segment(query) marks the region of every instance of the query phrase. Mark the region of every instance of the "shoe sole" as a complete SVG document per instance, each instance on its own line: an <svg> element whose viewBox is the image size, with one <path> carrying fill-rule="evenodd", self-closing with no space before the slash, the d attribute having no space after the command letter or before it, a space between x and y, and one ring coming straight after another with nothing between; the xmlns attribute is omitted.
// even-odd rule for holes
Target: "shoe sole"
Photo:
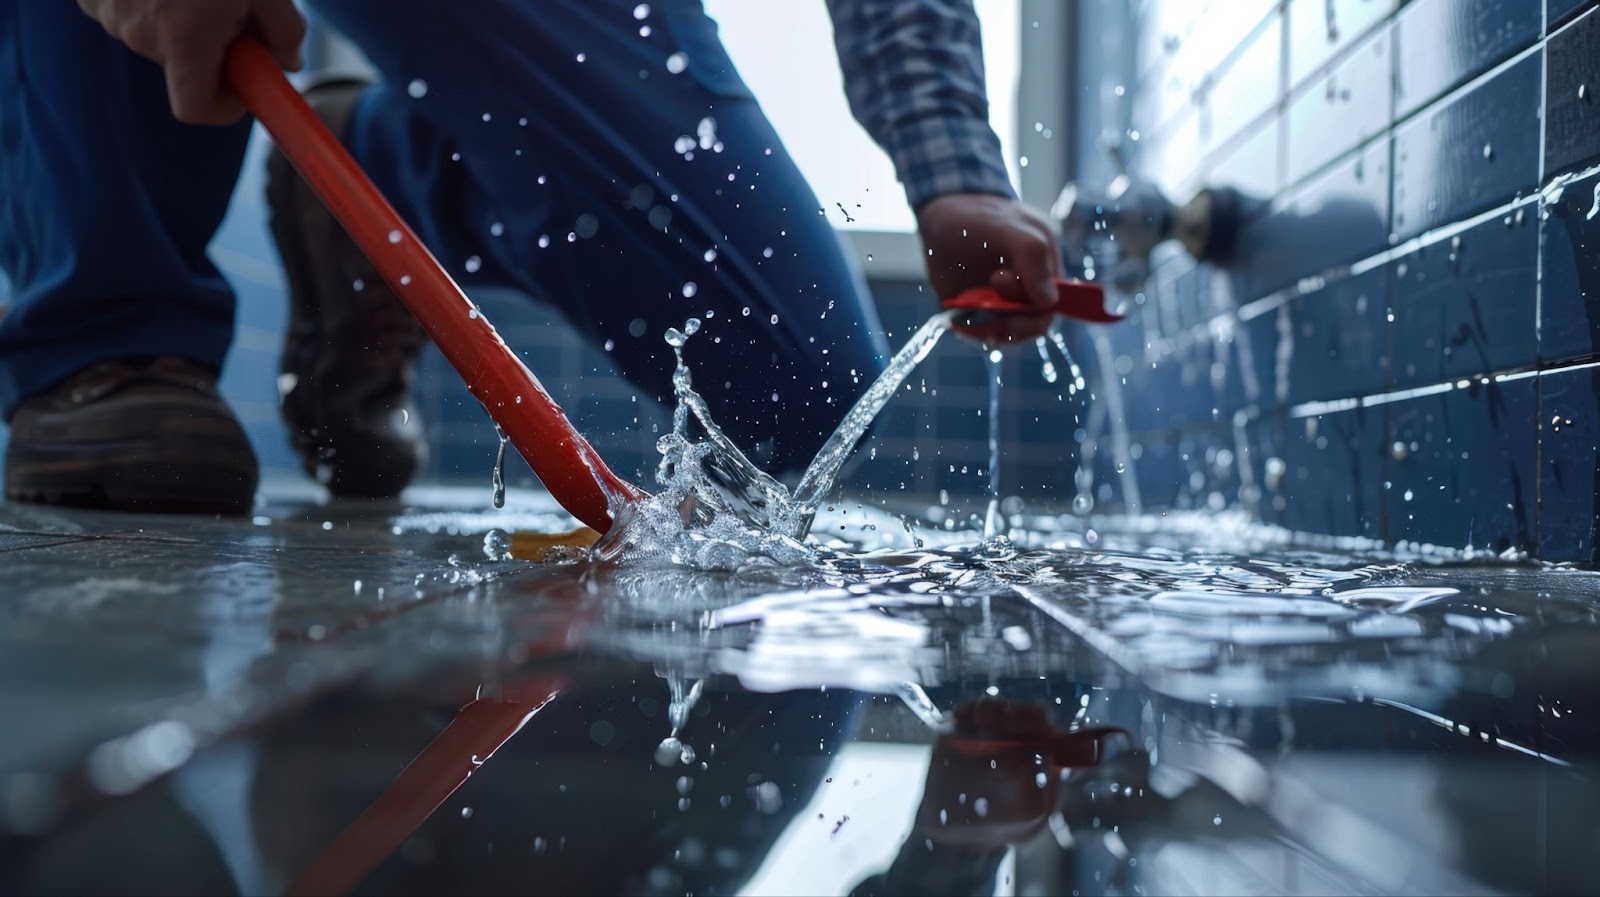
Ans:
<svg viewBox="0 0 1600 897"><path fill-rule="evenodd" d="M215 453L179 452L145 441L88 445L10 446L6 458L6 496L9 501L95 509L155 513L242 515L251 508L258 479L253 469L244 469L237 463L218 459Z"/></svg>

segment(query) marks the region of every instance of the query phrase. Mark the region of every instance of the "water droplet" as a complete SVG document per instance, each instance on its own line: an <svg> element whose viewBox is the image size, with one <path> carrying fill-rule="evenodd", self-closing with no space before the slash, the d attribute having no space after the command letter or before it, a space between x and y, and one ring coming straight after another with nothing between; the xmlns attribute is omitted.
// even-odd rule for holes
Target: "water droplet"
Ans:
<svg viewBox="0 0 1600 897"><path fill-rule="evenodd" d="M464 264L465 270L469 273L477 273L481 268L481 259L478 255L468 256Z"/></svg>
<svg viewBox="0 0 1600 897"><path fill-rule="evenodd" d="M412 279L410 275L402 275L399 282L403 286L411 284Z"/></svg>
<svg viewBox="0 0 1600 897"><path fill-rule="evenodd" d="M477 307L469 308L469 319L475 320L479 317L479 313Z"/></svg>
<svg viewBox="0 0 1600 897"><path fill-rule="evenodd" d="M696 282L690 281L682 285L681 292L684 298L692 298L697 294L698 288Z"/></svg>
<svg viewBox="0 0 1600 897"><path fill-rule="evenodd" d="M504 508L506 488L504 480L504 464L508 439L497 423L495 428L498 439L498 446L495 464L492 474L492 497L494 508Z"/></svg>
<svg viewBox="0 0 1600 897"><path fill-rule="evenodd" d="M679 739L669 736L660 743L654 754L654 759L657 764L664 767L673 765L680 762L683 746Z"/></svg>
<svg viewBox="0 0 1600 897"><path fill-rule="evenodd" d="M401 231L396 229L397 230L391 230L388 235L388 239L391 244L397 244L401 241L402 237Z"/></svg>
<svg viewBox="0 0 1600 897"><path fill-rule="evenodd" d="M769 258L773 257L773 250L770 246L764 248L761 255L765 258Z"/></svg>
<svg viewBox="0 0 1600 897"><path fill-rule="evenodd" d="M495 222L490 225L489 231L492 236L498 237L504 234L504 225L500 222Z"/></svg>
<svg viewBox="0 0 1600 897"><path fill-rule="evenodd" d="M644 3L640 3L633 9L633 15L636 20L642 20L646 18L650 15L651 10L649 5Z"/></svg>
<svg viewBox="0 0 1600 897"><path fill-rule="evenodd" d="M680 51L672 54L666 59L666 67L669 73L676 74L682 73L686 69L688 61L687 55Z"/></svg>
<svg viewBox="0 0 1600 897"><path fill-rule="evenodd" d="M550 245L549 235L541 235L536 242L539 248L546 248Z"/></svg>
<svg viewBox="0 0 1600 897"><path fill-rule="evenodd" d="M407 88L408 94L415 99L420 99L426 96L428 89L427 83L423 80L419 78L410 81Z"/></svg>
<svg viewBox="0 0 1600 897"><path fill-rule="evenodd" d="M1087 514L1094 508L1094 500L1091 495L1084 493L1078 493L1074 498L1072 502L1072 507L1074 512L1081 515Z"/></svg>
<svg viewBox="0 0 1600 897"><path fill-rule="evenodd" d="M481 116L481 120L485 122L491 121L492 117L491 113L487 112L483 112Z"/></svg>
<svg viewBox="0 0 1600 897"><path fill-rule="evenodd" d="M703 256L705 262L714 262L717 257L717 252L714 247L706 250Z"/></svg>
<svg viewBox="0 0 1600 897"><path fill-rule="evenodd" d="M586 60L586 53L581 52L575 55L576 61L579 63L584 63Z"/></svg>
<svg viewBox="0 0 1600 897"><path fill-rule="evenodd" d="M462 819L470 819L473 814L473 810L470 806L461 808L460 814Z"/></svg>
<svg viewBox="0 0 1600 897"><path fill-rule="evenodd" d="M1491 144L1485 143L1482 149L1482 154L1484 159L1489 160L1493 159L1493 149Z"/></svg>
<svg viewBox="0 0 1600 897"><path fill-rule="evenodd" d="M604 351L609 352L613 351L615 347L615 341L608 338L603 345Z"/></svg>

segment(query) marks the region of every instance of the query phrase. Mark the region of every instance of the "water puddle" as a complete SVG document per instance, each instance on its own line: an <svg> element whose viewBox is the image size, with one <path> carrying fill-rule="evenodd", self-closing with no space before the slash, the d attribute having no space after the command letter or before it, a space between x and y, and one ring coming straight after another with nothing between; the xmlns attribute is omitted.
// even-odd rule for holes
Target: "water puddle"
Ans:
<svg viewBox="0 0 1600 897"><path fill-rule="evenodd" d="M961 671L1036 665L1044 674L1093 665L1098 672L1133 675L1151 688L1190 702L1272 703L1288 694L1344 697L1377 694L1402 702L1469 686L1490 693L1504 685L1463 672L1463 663L1491 644L1535 633L1555 620L1588 625L1600 619L1593 574L1501 558L1422 550L1403 555L1366 541L1326 539L1316 542L1255 522L1243 512L1090 517L1092 498L1062 514L1006 514L999 426L1004 387L1000 352L988 354L987 507L976 530L943 529L925 523L939 508L884 508L846 501L834 495L841 469L886 405L952 326L954 315L941 312L919 329L850 410L792 490L757 467L717 425L686 360L701 322L691 319L665 336L676 357L674 427L659 440L658 493L617 511L619 522L579 566L586 591L609 596L602 627L606 644L655 663L669 662L673 723L657 757L689 751L682 723L706 676L732 675L755 691L846 686L898 697L924 722L941 718L921 690ZM1038 343L1042 375L1084 390L1084 375L1058 334ZM1111 406L1102 418L1130 506L1138 503L1125 436L1108 423L1120 414ZM484 542L490 564L527 558L501 537ZM1110 387L1094 406L1115 405L1119 398ZM1095 346L1102 367L1109 348ZM1079 500L1092 492L1080 479Z"/></svg>
<svg viewBox="0 0 1600 897"><path fill-rule="evenodd" d="M1370 694L1408 703L1464 687L1492 694L1505 683L1471 671L1470 659L1494 644L1531 637L1556 621L1584 626L1598 620L1594 575L1539 564L1428 551L1400 554L1360 540L1307 541L1236 512L1149 515L1005 514L1000 504L1004 469L996 430L1005 383L990 356L988 507L979 530L950 530L925 524L936 508L877 508L833 495L844 461L915 368L950 328L951 316L939 314L917 332L863 395L793 490L759 469L719 428L691 378L694 319L666 336L678 359L674 426L662 439L657 494L627 509L621 523L574 570L588 593L606 596L603 618L589 638L666 670L673 719L657 758L692 750L677 708L694 706L696 682L729 675L754 692L845 686L895 697L931 726L943 718L923 690L953 677L1030 668L1042 674L1130 675L1168 696L1198 703L1272 704L1291 694L1346 698ZM1061 342L1039 347L1058 378L1081 390L1084 376ZM486 547L503 562L502 540Z"/></svg>

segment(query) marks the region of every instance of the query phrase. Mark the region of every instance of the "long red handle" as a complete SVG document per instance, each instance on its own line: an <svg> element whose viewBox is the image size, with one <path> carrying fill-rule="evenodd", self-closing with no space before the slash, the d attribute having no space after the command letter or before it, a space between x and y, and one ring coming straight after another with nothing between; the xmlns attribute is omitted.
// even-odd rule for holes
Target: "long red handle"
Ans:
<svg viewBox="0 0 1600 897"><path fill-rule="evenodd" d="M289 82L271 55L255 40L246 36L233 44L226 63L229 82L268 133L397 294L556 500L585 524L603 533L612 525L607 497L631 501L644 495L637 487L614 474L570 423L563 412L383 196Z"/></svg>

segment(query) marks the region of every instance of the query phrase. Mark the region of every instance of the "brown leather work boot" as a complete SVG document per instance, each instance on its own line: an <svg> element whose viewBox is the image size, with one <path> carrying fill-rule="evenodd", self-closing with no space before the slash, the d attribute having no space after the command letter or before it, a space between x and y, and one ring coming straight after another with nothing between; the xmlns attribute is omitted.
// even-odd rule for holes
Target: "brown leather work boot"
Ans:
<svg viewBox="0 0 1600 897"><path fill-rule="evenodd" d="M12 501L155 513L243 514L250 509L258 479L257 461L246 434L216 390L217 373L182 358L154 358L94 363L47 391L23 401L14 412L5 462L5 496Z"/></svg>
<svg viewBox="0 0 1600 897"><path fill-rule="evenodd" d="M268 162L268 196L272 231L285 268L291 296L291 315L281 360L282 413L305 470L339 497L385 498L395 496L408 484L425 459L423 432L411 395L417 357L424 339L424 332L342 228L281 153L274 151ZM365 83L344 81L322 84L306 93L307 100L336 135L342 133Z"/></svg>

